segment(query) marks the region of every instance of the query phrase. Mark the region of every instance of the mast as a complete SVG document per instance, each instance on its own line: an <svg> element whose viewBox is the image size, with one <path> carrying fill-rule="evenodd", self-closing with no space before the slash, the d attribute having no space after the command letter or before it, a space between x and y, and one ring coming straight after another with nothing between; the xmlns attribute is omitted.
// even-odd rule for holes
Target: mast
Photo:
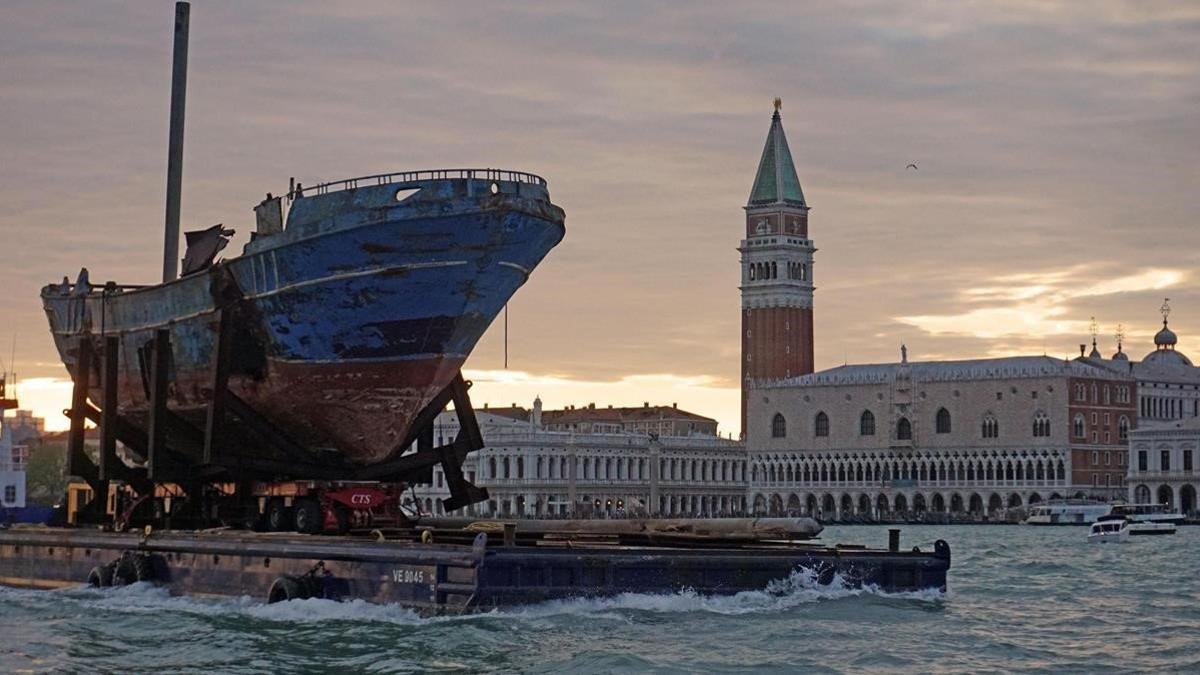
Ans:
<svg viewBox="0 0 1200 675"><path fill-rule="evenodd" d="M163 267L163 282L171 281L178 276L181 186L184 132L190 4L181 0L175 4L174 43L169 131L169 138Z"/></svg>

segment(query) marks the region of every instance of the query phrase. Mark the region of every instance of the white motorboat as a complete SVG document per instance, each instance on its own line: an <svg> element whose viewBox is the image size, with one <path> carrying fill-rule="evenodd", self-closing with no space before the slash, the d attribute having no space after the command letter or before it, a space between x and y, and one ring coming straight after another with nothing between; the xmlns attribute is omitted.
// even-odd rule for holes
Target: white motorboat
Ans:
<svg viewBox="0 0 1200 675"><path fill-rule="evenodd" d="M1106 543L1121 542L1127 540L1130 535L1129 527L1131 523L1124 517L1103 516L1092 525L1088 537L1088 541L1094 543Z"/></svg>

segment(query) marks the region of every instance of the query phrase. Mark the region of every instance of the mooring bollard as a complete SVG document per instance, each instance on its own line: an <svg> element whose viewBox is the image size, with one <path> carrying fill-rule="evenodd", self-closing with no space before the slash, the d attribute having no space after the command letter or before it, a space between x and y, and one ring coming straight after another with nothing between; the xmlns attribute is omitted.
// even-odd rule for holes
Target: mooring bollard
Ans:
<svg viewBox="0 0 1200 675"><path fill-rule="evenodd" d="M889 540L888 547L890 552L899 552L900 534L901 530L897 528L891 528L889 531Z"/></svg>

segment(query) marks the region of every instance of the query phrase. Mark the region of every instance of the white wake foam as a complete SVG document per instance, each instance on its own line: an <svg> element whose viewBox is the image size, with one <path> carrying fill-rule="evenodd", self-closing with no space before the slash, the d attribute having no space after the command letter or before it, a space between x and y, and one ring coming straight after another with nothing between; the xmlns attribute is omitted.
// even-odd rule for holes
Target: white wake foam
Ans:
<svg viewBox="0 0 1200 675"><path fill-rule="evenodd" d="M626 593L610 597L566 599L460 616L425 618L410 609L394 604L374 604L362 600L336 601L317 599L297 600L268 604L250 597L211 599L171 595L166 588L144 583L112 588L77 587L48 592L91 609L130 613L150 613L173 612L210 616L238 614L259 620L305 624L335 621L373 622L406 625L451 621L467 621L498 617L535 620L564 615L585 614L594 619L630 621L627 612L684 613L701 612L722 615L777 613L808 604L867 595L930 602L944 600L945 593L935 590L900 593L886 593L874 587L852 587L838 574L827 584L818 584L818 572L802 569L794 572L787 578L773 582L764 590L741 592L728 596L705 595L692 591L664 594Z"/></svg>

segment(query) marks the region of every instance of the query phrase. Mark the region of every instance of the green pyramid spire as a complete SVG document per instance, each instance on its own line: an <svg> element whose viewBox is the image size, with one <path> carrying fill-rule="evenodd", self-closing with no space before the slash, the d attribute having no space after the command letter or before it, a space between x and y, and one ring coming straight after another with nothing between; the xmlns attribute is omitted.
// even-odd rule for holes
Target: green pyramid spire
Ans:
<svg viewBox="0 0 1200 675"><path fill-rule="evenodd" d="M785 203L802 207L806 205L782 125L779 109L782 104L777 98L771 125L747 206L760 206L781 203Z"/></svg>

